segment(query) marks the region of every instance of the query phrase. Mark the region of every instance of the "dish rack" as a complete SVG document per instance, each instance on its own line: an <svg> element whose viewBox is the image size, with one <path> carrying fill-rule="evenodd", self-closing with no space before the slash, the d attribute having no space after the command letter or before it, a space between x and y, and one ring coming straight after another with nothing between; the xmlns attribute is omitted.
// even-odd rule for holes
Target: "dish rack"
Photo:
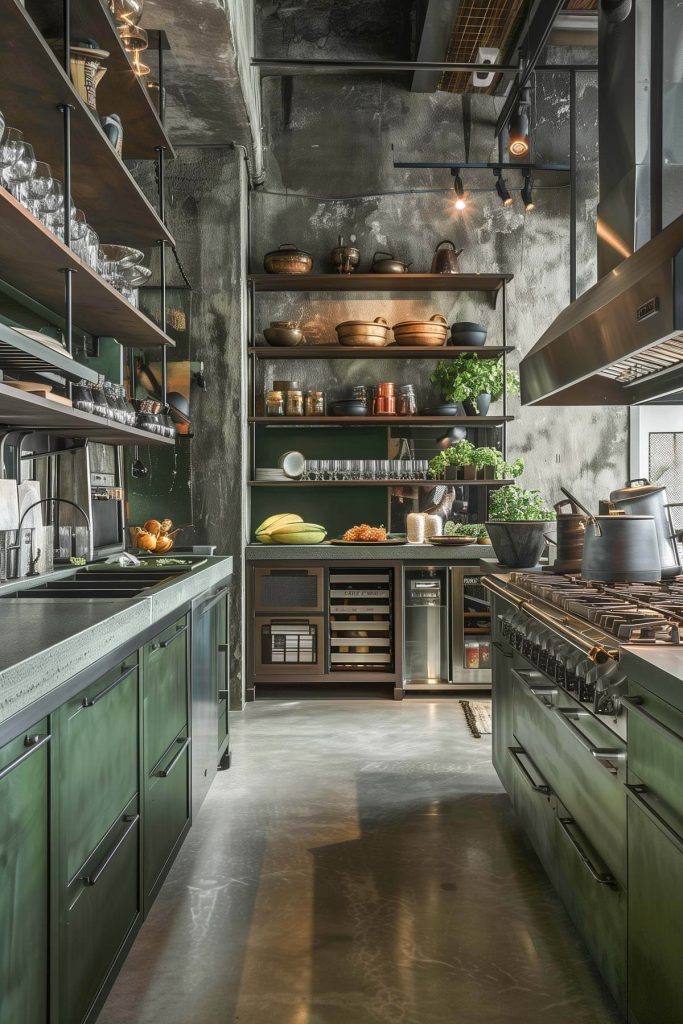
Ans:
<svg viewBox="0 0 683 1024"><path fill-rule="evenodd" d="M329 671L391 671L394 664L393 575L390 570L351 571L330 569L328 578L329 638Z"/></svg>

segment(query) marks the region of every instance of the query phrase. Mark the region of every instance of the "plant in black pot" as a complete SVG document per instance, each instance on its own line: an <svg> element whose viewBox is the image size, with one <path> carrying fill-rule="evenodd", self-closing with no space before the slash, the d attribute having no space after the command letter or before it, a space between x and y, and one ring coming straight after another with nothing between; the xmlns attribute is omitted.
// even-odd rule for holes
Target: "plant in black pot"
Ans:
<svg viewBox="0 0 683 1024"><path fill-rule="evenodd" d="M529 568L537 565L546 543L544 535L556 517L554 510L548 506L538 490L525 489L513 484L501 488L491 494L489 501L489 517L486 526L495 554L500 564L513 568Z"/></svg>
<svg viewBox="0 0 683 1024"><path fill-rule="evenodd" d="M475 479L476 471L474 460L475 446L467 440L461 440L434 456L429 463L429 476L434 479Z"/></svg>
<svg viewBox="0 0 683 1024"><path fill-rule="evenodd" d="M477 447L472 454L472 460L476 469L476 479L500 480L519 477L523 471L525 463L521 457L511 462L506 461L499 450L491 447Z"/></svg>
<svg viewBox="0 0 683 1024"><path fill-rule="evenodd" d="M431 381L439 387L445 402L461 402L467 415L486 415L491 402L501 398L504 388L504 380L502 359L483 359L476 355L461 354L453 360L440 360L431 376ZM507 370L505 377L508 394L519 394L519 377L513 370Z"/></svg>

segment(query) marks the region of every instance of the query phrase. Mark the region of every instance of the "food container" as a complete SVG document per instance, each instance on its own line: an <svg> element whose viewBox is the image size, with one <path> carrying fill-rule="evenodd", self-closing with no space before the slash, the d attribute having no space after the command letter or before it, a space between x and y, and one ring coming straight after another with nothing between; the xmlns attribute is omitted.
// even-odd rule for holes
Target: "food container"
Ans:
<svg viewBox="0 0 683 1024"><path fill-rule="evenodd" d="M274 380L272 383L273 390L277 390L286 393L291 390L303 390L300 382L293 380L289 381L285 380Z"/></svg>
<svg viewBox="0 0 683 1024"><path fill-rule="evenodd" d="M466 642L464 646L465 660L465 665L467 669L478 669L481 667L480 646L479 642Z"/></svg>
<svg viewBox="0 0 683 1024"><path fill-rule="evenodd" d="M443 536L443 521L440 515L433 513L425 513L425 540L430 541L434 537L439 537Z"/></svg>
<svg viewBox="0 0 683 1024"><path fill-rule="evenodd" d="M281 244L277 249L266 254L264 258L264 268L267 273L278 274L305 274L311 271L313 264L312 256L308 253L299 249L291 243Z"/></svg>
<svg viewBox="0 0 683 1024"><path fill-rule="evenodd" d="M446 319L439 314L435 314L427 321L407 321L394 325L393 330L395 341L400 345L408 345L430 347L437 347L445 344L448 325Z"/></svg>
<svg viewBox="0 0 683 1024"><path fill-rule="evenodd" d="M389 398L395 396L395 384L392 382L382 382L377 385L377 397Z"/></svg>
<svg viewBox="0 0 683 1024"><path fill-rule="evenodd" d="M408 543L419 544L424 543L425 539L425 513L409 513L406 519L406 530Z"/></svg>
<svg viewBox="0 0 683 1024"><path fill-rule="evenodd" d="M305 337L303 332L296 321L274 321L263 332L265 338L268 344L274 346L279 346L290 347L298 345L305 341Z"/></svg>
<svg viewBox="0 0 683 1024"><path fill-rule="evenodd" d="M449 340L449 344L456 346L468 346L479 347L485 345L487 334L487 330L483 325L472 322L459 322L451 324L451 331Z"/></svg>
<svg viewBox="0 0 683 1024"><path fill-rule="evenodd" d="M335 327L337 335L340 344L349 346L378 347L386 346L389 341L389 327L387 321L382 317L378 317L373 321L349 321L341 323Z"/></svg>
<svg viewBox="0 0 683 1024"><path fill-rule="evenodd" d="M270 390L266 392L266 416L273 417L280 416L284 416L285 412L285 402L283 392L278 390Z"/></svg>
<svg viewBox="0 0 683 1024"><path fill-rule="evenodd" d="M397 403L397 414L403 416L417 415L417 403L413 385L404 385L400 387Z"/></svg>
<svg viewBox="0 0 683 1024"><path fill-rule="evenodd" d="M479 668L483 669L491 667L491 649L489 641L480 641L478 645L479 649Z"/></svg>
<svg viewBox="0 0 683 1024"><path fill-rule="evenodd" d="M375 415L396 415L396 401L395 397L386 397L378 396L375 400Z"/></svg>
<svg viewBox="0 0 683 1024"><path fill-rule="evenodd" d="M288 390L286 396L286 415L296 417L304 415L304 407L303 392L300 390Z"/></svg>
<svg viewBox="0 0 683 1024"><path fill-rule="evenodd" d="M309 390L306 395L305 402L305 415L310 416L325 416L325 395L323 391Z"/></svg>

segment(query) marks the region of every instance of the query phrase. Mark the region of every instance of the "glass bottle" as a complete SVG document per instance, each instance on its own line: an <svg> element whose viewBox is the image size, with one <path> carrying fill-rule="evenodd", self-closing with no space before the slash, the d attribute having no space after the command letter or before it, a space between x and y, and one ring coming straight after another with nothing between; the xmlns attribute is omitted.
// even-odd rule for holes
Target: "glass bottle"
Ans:
<svg viewBox="0 0 683 1024"><path fill-rule="evenodd" d="M84 412L92 414L94 411L94 403L93 394L89 384L86 380L82 379L78 383L74 384L72 391L72 399L74 407Z"/></svg>
<svg viewBox="0 0 683 1024"><path fill-rule="evenodd" d="M292 390L287 392L286 401L286 416L299 417L304 415L304 411L303 392L299 390Z"/></svg>
<svg viewBox="0 0 683 1024"><path fill-rule="evenodd" d="M271 390L266 393L266 416L273 417L284 416L285 412L284 399L283 391Z"/></svg>
<svg viewBox="0 0 683 1024"><path fill-rule="evenodd" d="M93 410L94 414L104 417L109 417L110 408L105 395L104 386L105 380L103 375L99 375L97 383L92 386L91 391L93 399Z"/></svg>

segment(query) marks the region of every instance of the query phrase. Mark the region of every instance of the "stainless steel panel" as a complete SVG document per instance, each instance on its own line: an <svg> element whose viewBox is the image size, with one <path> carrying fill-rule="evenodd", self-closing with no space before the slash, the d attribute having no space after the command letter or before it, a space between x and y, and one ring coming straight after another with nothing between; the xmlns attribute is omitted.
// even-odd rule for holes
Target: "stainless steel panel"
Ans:
<svg viewBox="0 0 683 1024"><path fill-rule="evenodd" d="M629 694L624 703L628 718L629 781L643 782L655 796L676 815L683 816L683 714L642 687L632 684L629 688Z"/></svg>
<svg viewBox="0 0 683 1024"><path fill-rule="evenodd" d="M555 807L550 787L527 752L521 746L512 746L506 751L508 762L506 774L509 780L509 794L519 820L551 880L555 881Z"/></svg>
<svg viewBox="0 0 683 1024"><path fill-rule="evenodd" d="M465 577L480 577L484 574L476 567L451 566L449 570L451 582L450 592L451 598L451 682L455 684L491 684L491 668L477 669L468 669L465 665L465 644L466 640L464 632L465 592L464 594ZM490 636L481 635L480 641L490 640Z"/></svg>

